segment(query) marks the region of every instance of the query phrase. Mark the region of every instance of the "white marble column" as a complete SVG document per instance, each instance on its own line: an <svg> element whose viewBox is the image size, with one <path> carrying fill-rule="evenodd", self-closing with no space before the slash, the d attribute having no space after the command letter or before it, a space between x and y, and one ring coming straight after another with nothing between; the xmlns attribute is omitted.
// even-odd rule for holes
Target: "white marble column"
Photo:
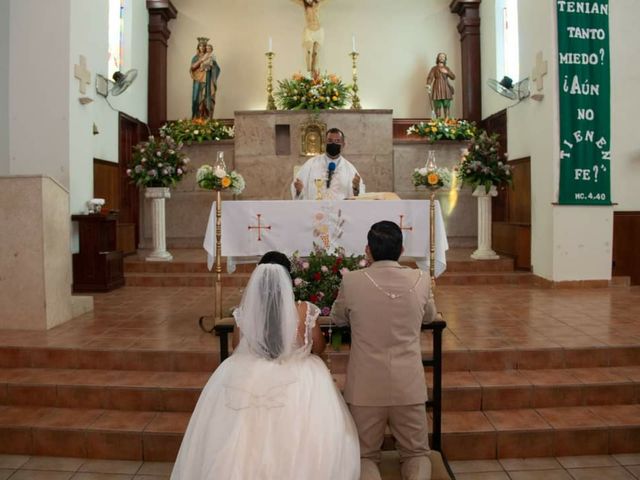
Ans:
<svg viewBox="0 0 640 480"><path fill-rule="evenodd" d="M492 249L492 197L497 196L497 189L493 185L487 194L485 187L481 185L476 188L472 195L477 197L478 207L478 248L472 253L471 258L482 260L487 260L498 259L499 257Z"/></svg>
<svg viewBox="0 0 640 480"><path fill-rule="evenodd" d="M170 189L165 187L151 187L146 189L145 197L151 199L151 222L153 246L153 251L146 257L146 261L171 261L173 257L166 249L166 233L165 210L165 199L170 198Z"/></svg>

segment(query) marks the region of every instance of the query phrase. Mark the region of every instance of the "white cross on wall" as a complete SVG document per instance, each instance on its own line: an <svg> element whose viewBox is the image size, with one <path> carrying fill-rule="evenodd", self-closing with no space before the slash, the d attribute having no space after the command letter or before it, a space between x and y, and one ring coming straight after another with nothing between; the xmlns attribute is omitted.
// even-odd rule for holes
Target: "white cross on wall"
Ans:
<svg viewBox="0 0 640 480"><path fill-rule="evenodd" d="M543 61L543 55L541 51L536 54L536 63L534 68L532 72L532 80L535 81L537 90L540 91L543 89L543 77L548 73L547 66L547 61Z"/></svg>
<svg viewBox="0 0 640 480"><path fill-rule="evenodd" d="M82 54L80 56L79 64L74 65L74 77L79 80L79 90L81 94L86 94L86 86L90 84L91 77L91 73L86 67L86 59Z"/></svg>

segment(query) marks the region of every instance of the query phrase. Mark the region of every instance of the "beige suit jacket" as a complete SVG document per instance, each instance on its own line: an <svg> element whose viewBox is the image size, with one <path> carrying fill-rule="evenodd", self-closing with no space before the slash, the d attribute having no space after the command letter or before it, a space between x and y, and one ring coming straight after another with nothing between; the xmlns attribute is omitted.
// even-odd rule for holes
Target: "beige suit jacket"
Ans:
<svg viewBox="0 0 640 480"><path fill-rule="evenodd" d="M430 294L430 278L427 272L402 266L394 261L375 261L369 268L348 273L344 277L331 313L337 325L350 325L352 341L344 396L347 403L360 406L392 406L417 404L427 401L427 393L422 362L421 343L421 324L430 322L435 318L436 310Z"/></svg>

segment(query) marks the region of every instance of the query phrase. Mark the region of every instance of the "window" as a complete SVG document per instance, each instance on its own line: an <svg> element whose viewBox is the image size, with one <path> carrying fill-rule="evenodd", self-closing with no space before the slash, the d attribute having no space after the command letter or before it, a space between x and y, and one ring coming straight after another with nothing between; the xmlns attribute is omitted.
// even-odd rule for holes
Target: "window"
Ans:
<svg viewBox="0 0 640 480"><path fill-rule="evenodd" d="M108 27L108 75L110 79L116 71L121 70L123 62L124 38L124 26L125 0L109 0Z"/></svg>
<svg viewBox="0 0 640 480"><path fill-rule="evenodd" d="M500 79L504 76L509 76L514 82L520 80L519 63L519 46L518 23L518 0L496 0L496 50L497 54L496 59L496 68L497 78Z"/></svg>

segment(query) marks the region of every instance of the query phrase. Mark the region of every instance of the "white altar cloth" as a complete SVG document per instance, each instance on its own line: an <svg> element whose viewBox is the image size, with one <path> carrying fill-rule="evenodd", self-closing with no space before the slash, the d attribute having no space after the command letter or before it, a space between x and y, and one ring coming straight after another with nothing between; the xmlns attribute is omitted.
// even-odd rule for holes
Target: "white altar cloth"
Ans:
<svg viewBox="0 0 640 480"><path fill-rule="evenodd" d="M271 250L277 250L289 255L297 251L302 257L312 252L314 243L329 248L342 247L347 255L363 255L367 240L367 233L371 225L382 220L390 220L401 226L404 236L404 257L413 258L421 269L429 270L429 200L370 201L360 200L326 201L281 201L225 201L222 205L222 255L228 257L228 265L233 272L234 257L257 257ZM439 277L446 269L446 252L448 244L439 203L435 204L435 275ZM216 205L214 201L211 209L203 247L207 251L209 269L213 267L215 256Z"/></svg>

